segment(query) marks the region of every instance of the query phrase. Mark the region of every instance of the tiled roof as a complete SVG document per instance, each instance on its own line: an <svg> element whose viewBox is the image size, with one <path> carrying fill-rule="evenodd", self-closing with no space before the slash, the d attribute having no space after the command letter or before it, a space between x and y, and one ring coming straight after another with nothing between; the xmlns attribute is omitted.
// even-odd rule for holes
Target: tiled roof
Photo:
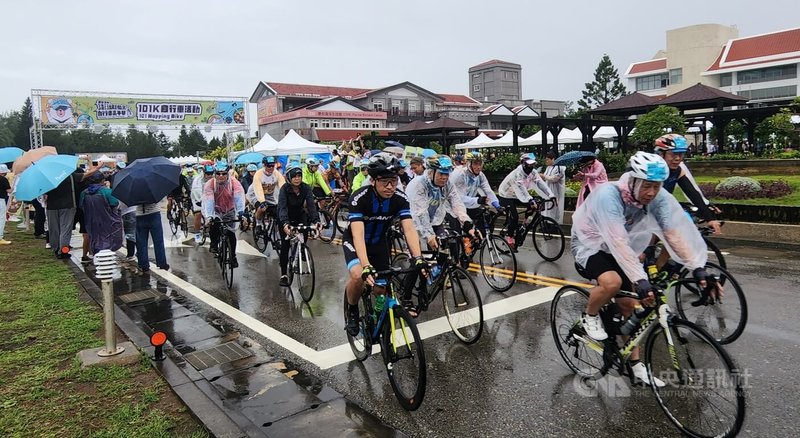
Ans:
<svg viewBox="0 0 800 438"><path fill-rule="evenodd" d="M514 63L500 60L496 59L492 59L492 60L487 61L471 67L469 68L473 68L482 67L494 64L508 64L517 66L521 66L518 64Z"/></svg>
<svg viewBox="0 0 800 438"><path fill-rule="evenodd" d="M590 112L600 111L617 110L631 108L647 107L656 103L658 99L638 92L634 92L592 110Z"/></svg>
<svg viewBox="0 0 800 438"><path fill-rule="evenodd" d="M723 47L719 56L707 71L712 71L730 68L754 65L764 63L796 59L800 58L800 28L787 30L731 40Z"/></svg>
<svg viewBox="0 0 800 438"><path fill-rule="evenodd" d="M370 89L313 85L280 83L272 82L266 82L267 85L274 90L278 95L285 96L313 97L320 98L339 96L349 98L368 92Z"/></svg>
<svg viewBox="0 0 800 438"><path fill-rule="evenodd" d="M667 68L667 62L666 58L661 58L652 60L634 63L630 65L628 70L627 75L631 75L649 72L654 71L663 70Z"/></svg>
<svg viewBox="0 0 800 438"><path fill-rule="evenodd" d="M468 96L464 95L450 94L446 94L438 93L439 96L443 98L445 104L458 104L474 106L480 106L479 102Z"/></svg>
<svg viewBox="0 0 800 438"><path fill-rule="evenodd" d="M661 99L658 103L660 105L666 105L696 102L709 101L719 99L724 99L733 102L746 102L747 99L737 95L720 90L716 88L697 83L697 84Z"/></svg>

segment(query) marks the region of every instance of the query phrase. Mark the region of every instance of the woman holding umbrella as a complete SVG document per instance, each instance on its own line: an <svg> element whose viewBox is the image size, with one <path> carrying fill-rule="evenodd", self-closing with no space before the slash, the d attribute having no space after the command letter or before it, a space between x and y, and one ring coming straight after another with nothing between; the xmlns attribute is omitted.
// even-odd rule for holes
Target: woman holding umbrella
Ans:
<svg viewBox="0 0 800 438"><path fill-rule="evenodd" d="M582 182L581 187L576 204L576 210L586 199L595 188L600 185L608 182L607 173L603 165L594 155L582 157L579 162L580 170L574 175L573 179Z"/></svg>
<svg viewBox="0 0 800 438"><path fill-rule="evenodd" d="M111 189L106 186L105 181L106 177L103 173L97 172L88 177L89 186L80 193L79 206L84 210L84 221L90 244L91 253L96 254L103 250L115 251L122 247L123 235L123 224L119 209L119 200L112 196Z"/></svg>

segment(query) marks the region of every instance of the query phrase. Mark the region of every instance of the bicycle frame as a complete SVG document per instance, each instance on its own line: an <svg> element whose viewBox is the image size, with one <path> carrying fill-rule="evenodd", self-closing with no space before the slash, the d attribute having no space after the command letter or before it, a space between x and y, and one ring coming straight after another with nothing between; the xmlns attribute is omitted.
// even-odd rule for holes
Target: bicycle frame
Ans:
<svg viewBox="0 0 800 438"><path fill-rule="evenodd" d="M374 326L371 335L372 341L379 339L379 337L387 316L389 317L390 327L390 331L392 339L385 340L390 343L395 354L397 353L397 348L394 342L394 336L396 329L394 314L394 306L399 305L399 303L394 296L394 290L391 281L387 281L385 288L387 292L386 295L386 300ZM400 322L404 340L406 345L410 345L404 321L401 318ZM372 289L370 289L368 293L372 293Z"/></svg>

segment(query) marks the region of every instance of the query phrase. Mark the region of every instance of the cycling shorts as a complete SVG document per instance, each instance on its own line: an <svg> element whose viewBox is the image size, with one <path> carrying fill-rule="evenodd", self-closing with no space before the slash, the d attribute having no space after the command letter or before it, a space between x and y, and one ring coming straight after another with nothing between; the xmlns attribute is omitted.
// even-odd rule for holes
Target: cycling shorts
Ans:
<svg viewBox="0 0 800 438"><path fill-rule="evenodd" d="M575 262L575 267L580 275L588 279L595 280L605 272L612 271L616 272L622 280L622 290L634 290L632 283L622 269L614 257L610 254L603 251L599 251L588 258L585 268Z"/></svg>
<svg viewBox="0 0 800 438"><path fill-rule="evenodd" d="M385 239L382 239L380 243L372 245L367 245L367 256L370 262L376 271L382 271L389 270L390 266L390 249ZM348 271L359 264L360 260L357 255L351 239L344 239L342 245Z"/></svg>

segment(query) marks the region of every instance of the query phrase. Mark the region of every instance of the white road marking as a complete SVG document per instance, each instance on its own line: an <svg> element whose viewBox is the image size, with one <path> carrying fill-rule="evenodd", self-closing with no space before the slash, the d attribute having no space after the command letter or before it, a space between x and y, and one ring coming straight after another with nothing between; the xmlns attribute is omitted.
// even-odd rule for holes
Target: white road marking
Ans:
<svg viewBox="0 0 800 438"><path fill-rule="evenodd" d="M244 254L246 255L267 258L267 256L244 240L237 240L236 251L237 254Z"/></svg>

